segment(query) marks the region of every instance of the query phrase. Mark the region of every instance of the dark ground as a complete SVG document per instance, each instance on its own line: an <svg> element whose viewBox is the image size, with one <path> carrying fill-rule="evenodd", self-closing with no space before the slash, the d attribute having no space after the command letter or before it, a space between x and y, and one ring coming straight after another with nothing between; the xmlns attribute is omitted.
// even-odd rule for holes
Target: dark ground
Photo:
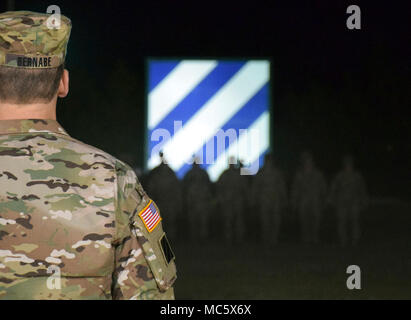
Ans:
<svg viewBox="0 0 411 320"><path fill-rule="evenodd" d="M363 213L362 220L363 237L361 243L356 247L341 248L337 243L336 225L331 211L325 216L322 231L322 244L315 246L304 246L298 243L298 226L292 217L288 217L283 229L281 243L270 250L266 250L256 241L250 240L240 245L230 248L217 241L211 241L203 245L194 245L180 241L174 244L178 268L178 279L176 285L176 299L411 299L411 203L388 201L374 201L367 211ZM361 267L362 290L348 290L346 286L347 277L346 268L353 263Z"/></svg>

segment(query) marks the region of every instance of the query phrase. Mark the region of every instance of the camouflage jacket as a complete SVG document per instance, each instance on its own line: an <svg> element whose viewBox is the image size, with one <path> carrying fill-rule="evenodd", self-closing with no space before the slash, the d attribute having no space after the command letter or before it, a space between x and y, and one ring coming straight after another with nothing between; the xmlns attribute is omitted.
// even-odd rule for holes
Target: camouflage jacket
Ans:
<svg viewBox="0 0 411 320"><path fill-rule="evenodd" d="M173 256L160 223L150 232L140 214L151 202L132 170L129 166L102 151L73 139L54 120L1 120L0 125L0 299L174 299L173 284L176 278L176 270Z"/></svg>

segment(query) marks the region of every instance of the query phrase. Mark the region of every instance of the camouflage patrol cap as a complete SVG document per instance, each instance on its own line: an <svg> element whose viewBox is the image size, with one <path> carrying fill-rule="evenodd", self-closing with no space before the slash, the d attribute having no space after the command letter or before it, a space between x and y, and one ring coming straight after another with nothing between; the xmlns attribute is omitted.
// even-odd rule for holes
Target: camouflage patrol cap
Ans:
<svg viewBox="0 0 411 320"><path fill-rule="evenodd" d="M67 44L69 39L71 28L71 21L66 16L60 15L59 25L50 14L45 14L27 11L11 11L0 14L0 65L25 68L55 68L64 63L66 54Z"/></svg>

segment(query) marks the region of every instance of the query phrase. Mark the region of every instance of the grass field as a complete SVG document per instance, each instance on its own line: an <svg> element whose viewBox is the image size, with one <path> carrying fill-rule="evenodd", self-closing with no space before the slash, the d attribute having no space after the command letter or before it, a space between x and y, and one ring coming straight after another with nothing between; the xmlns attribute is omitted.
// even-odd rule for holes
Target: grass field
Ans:
<svg viewBox="0 0 411 320"><path fill-rule="evenodd" d="M322 233L322 243L315 246L304 246L298 242L298 224L291 216L284 222L280 244L267 250L255 239L256 235L250 232L249 240L239 245L228 247L215 240L202 245L194 245L180 241L174 244L178 267L178 280L176 284L176 299L411 299L411 204L396 202L379 202L372 205L363 215L362 222L363 236L360 244L356 247L341 248L337 241L335 221L332 212L327 212L323 222ZM355 264L361 268L361 290L348 290L346 286L347 277L346 268Z"/></svg>

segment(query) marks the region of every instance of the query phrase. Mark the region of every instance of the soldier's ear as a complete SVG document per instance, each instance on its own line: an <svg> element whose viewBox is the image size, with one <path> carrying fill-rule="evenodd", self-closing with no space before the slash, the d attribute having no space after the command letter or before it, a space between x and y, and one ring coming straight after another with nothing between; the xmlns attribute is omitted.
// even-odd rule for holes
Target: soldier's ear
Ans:
<svg viewBox="0 0 411 320"><path fill-rule="evenodd" d="M66 69L64 69L60 82L58 90L58 97L62 98L66 97L69 91L69 71Z"/></svg>

